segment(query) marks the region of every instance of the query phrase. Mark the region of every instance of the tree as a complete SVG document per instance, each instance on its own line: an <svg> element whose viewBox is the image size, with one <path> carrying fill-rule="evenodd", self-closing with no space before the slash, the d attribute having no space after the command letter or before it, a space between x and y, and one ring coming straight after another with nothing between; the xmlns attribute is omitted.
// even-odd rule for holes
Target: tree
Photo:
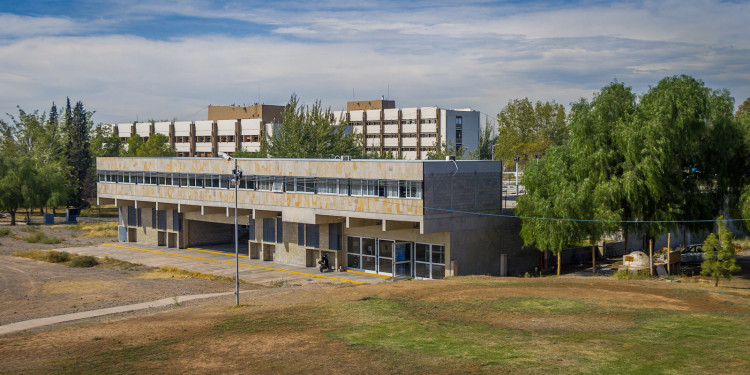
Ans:
<svg viewBox="0 0 750 375"><path fill-rule="evenodd" d="M466 147L462 145L457 147L451 142L447 144L445 142L436 145L435 150L432 150L427 153L427 158L434 160L444 160L448 156L455 156L457 160L465 159L465 155L470 158L474 155L466 155Z"/></svg>
<svg viewBox="0 0 750 375"><path fill-rule="evenodd" d="M133 134L132 136L127 139L127 146L125 149L121 149L122 156L127 157L133 157L137 156L137 152L140 147L144 144L143 140L141 136L137 134Z"/></svg>
<svg viewBox="0 0 750 375"><path fill-rule="evenodd" d="M333 116L330 108L323 110L320 101L316 101L311 108L300 104L296 95L292 95L284 110L281 125L275 128L272 135L265 134L263 139L262 146L269 156L280 158L329 158L339 155L359 156L361 152L361 139L356 135L351 133L345 124L340 121L334 123Z"/></svg>
<svg viewBox="0 0 750 375"><path fill-rule="evenodd" d="M498 127L498 135L495 147L495 158L503 161L506 165L510 165L514 157L520 157L522 166L529 160L542 155L548 147L561 144L570 136L566 125L564 106L553 101L543 103L538 101L533 105L528 98L511 100L497 115Z"/></svg>
<svg viewBox="0 0 750 375"><path fill-rule="evenodd" d="M494 147L498 140L498 136L493 134L494 124L488 120L485 125L485 127L480 130L480 135L478 148L472 152L471 159L484 160L493 160L494 154L493 156Z"/></svg>
<svg viewBox="0 0 750 375"><path fill-rule="evenodd" d="M35 187L34 182L35 179L34 174L33 164L30 158L26 157L15 157L5 156L0 161L0 209L9 212L11 217L11 225L16 225L16 214L19 208L24 207L28 207L26 198L32 195L32 192Z"/></svg>
<svg viewBox="0 0 750 375"><path fill-rule="evenodd" d="M93 160L95 161L96 157L112 157L121 156L122 151L122 142L118 135L113 132L112 127L99 124L93 130L90 145L90 152Z"/></svg>
<svg viewBox="0 0 750 375"><path fill-rule="evenodd" d="M81 101L78 101L71 112L70 101L68 98L64 116L64 127L66 143L65 155L70 173L70 180L72 188L68 202L68 206L78 208L82 208L84 204L84 193L87 191L92 191L93 180L89 179L92 160L89 145L90 139L91 119L93 113L85 110Z"/></svg>
<svg viewBox="0 0 750 375"><path fill-rule="evenodd" d="M726 90L712 90L705 87L703 82L688 76L682 75L664 78L641 98L632 126L634 131L626 140L629 144L626 159L628 175L624 182L629 204L633 211L633 217L649 222L642 227L650 238L676 225L664 221L685 220L717 216L724 207L732 185L737 184L730 163L734 159L742 139L732 115L733 101ZM688 229L705 229L710 224L695 223L688 225Z"/></svg>
<svg viewBox="0 0 750 375"><path fill-rule="evenodd" d="M737 161L739 131L731 116L732 101L724 90L713 91L704 87L702 82L686 76L665 78L636 104L635 97L625 85L615 82L603 88L590 103L584 99L573 104L570 116L571 137L564 145L550 148L539 163L527 166L523 182L528 193L519 199L517 209L520 216L575 220L570 223L523 218L522 238L527 246L535 246L541 250L559 251L565 239L569 245L584 238L594 242L619 228L614 222L626 221L624 228L627 236L628 229L643 230L651 238L676 225L672 221L703 218L716 213L723 208L727 197L739 180L730 166Z"/></svg>
<svg viewBox="0 0 750 375"><path fill-rule="evenodd" d="M233 154L233 157L240 158L265 158L267 157L266 153L262 150L257 151L253 152L247 151L246 149L242 149L237 151Z"/></svg>
<svg viewBox="0 0 750 375"><path fill-rule="evenodd" d="M740 270L740 266L736 265L735 250L732 241L731 232L726 228L726 224L720 216L717 221L718 229L718 236L712 232L705 241L703 246L704 256L704 261L701 265L701 274L705 276L709 276L713 278L717 288L720 278L731 279L733 273Z"/></svg>
<svg viewBox="0 0 750 375"><path fill-rule="evenodd" d="M169 138L165 135L157 133L149 137L147 141L141 144L136 150L136 156L141 157L163 157L176 156L177 154L174 148L169 145Z"/></svg>
<svg viewBox="0 0 750 375"><path fill-rule="evenodd" d="M522 226L520 234L525 246L534 247L541 251L550 251L558 257L557 275L560 275L560 254L563 249L585 238L586 234L582 227L583 222L567 220L579 216L584 206L584 195L580 194L575 183L569 178L572 174L570 158L571 154L566 146L551 147L545 156L536 163L530 165L526 170L523 178L523 182L526 188L526 194L519 197L516 209L516 214L522 217Z"/></svg>

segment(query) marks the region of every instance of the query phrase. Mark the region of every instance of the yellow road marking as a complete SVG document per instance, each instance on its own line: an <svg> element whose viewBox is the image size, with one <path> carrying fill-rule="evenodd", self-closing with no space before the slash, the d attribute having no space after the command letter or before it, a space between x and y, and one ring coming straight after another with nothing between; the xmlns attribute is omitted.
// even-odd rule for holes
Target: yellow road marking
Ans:
<svg viewBox="0 0 750 375"><path fill-rule="evenodd" d="M370 276L376 276L386 278L390 278L391 276L370 273L358 271L350 270L346 270L346 272L352 273L365 275Z"/></svg>
<svg viewBox="0 0 750 375"><path fill-rule="evenodd" d="M280 269L239 263L240 266L256 268L289 273L307 276L334 280L358 284L367 284L364 282L344 279L326 276ZM221 261L213 259L197 257L186 255L172 253L153 250L143 249L119 245L109 244L103 244L109 246L129 249L134 250L166 255L171 255L188 258L216 262L221 262ZM195 249L190 248L190 250L201 251L222 255L235 256L232 254ZM223 263L235 265L235 262L222 261Z"/></svg>
<svg viewBox="0 0 750 375"><path fill-rule="evenodd" d="M234 256L235 254L233 253L221 252L195 248L187 248L187 250L191 250L196 251L208 253L220 255L229 255ZM239 254L238 256L243 258L247 258L247 256L245 255Z"/></svg>
<svg viewBox="0 0 750 375"><path fill-rule="evenodd" d="M240 263L240 266L256 268L268 270L284 272L301 275L321 278L334 280L347 282L359 284L367 284L364 282L351 280L332 277L300 272L287 270L279 269L268 267L253 265L246 264ZM234 265L236 263L232 262L225 261L222 263L230 264Z"/></svg>
<svg viewBox="0 0 750 375"><path fill-rule="evenodd" d="M217 260L192 256L172 253L164 252L153 250L143 249L125 246L120 245L108 244L103 245L114 247L124 248L128 249L141 251L154 253L158 254L169 255L188 258L216 262L220 262Z"/></svg>

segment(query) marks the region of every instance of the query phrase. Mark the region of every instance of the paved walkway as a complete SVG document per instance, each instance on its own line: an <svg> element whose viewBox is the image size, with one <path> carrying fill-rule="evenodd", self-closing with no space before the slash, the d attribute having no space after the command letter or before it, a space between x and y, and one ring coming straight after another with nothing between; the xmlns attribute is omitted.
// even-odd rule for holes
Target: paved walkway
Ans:
<svg viewBox="0 0 750 375"><path fill-rule="evenodd" d="M155 267L172 266L189 271L225 276L234 277L235 273L235 253L199 248L179 249L160 247L137 243L113 243L95 246L72 248L65 248L67 252L101 257L108 256L116 259ZM239 254L239 278L246 282L260 284L267 284L275 282L282 282L291 284L328 283L340 283L363 284L375 283L387 280L387 277L350 271L344 272L330 272L320 273L316 267L304 267L254 259L250 259L247 255Z"/></svg>
<svg viewBox="0 0 750 375"><path fill-rule="evenodd" d="M178 296L155 301L114 307L74 313L23 321L0 326L0 335L8 334L59 323L67 322L90 318L99 317L112 314L128 312L166 306L177 304L196 299L202 299L234 294L233 290L232 292L227 292L196 295Z"/></svg>

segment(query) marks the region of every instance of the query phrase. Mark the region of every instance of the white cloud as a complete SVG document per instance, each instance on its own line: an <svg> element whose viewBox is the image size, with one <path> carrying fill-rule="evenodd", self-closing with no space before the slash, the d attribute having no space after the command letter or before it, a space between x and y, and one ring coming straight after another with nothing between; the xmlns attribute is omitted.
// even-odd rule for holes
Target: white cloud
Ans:
<svg viewBox="0 0 750 375"><path fill-rule="evenodd" d="M15 14L0 13L0 38L5 38L10 37L15 38L42 35L54 35L78 32L83 28L80 24L68 19L55 17L34 17L14 15Z"/></svg>
<svg viewBox="0 0 750 375"><path fill-rule="evenodd" d="M609 7L570 6L554 9L493 8L482 5L427 7L394 13L392 8L338 11L309 9L305 12L263 8L248 10L213 7L198 1L134 6L123 11L123 18L179 12L184 15L251 20L272 26L274 34L257 36L199 36L156 41L134 36L53 36L81 30L73 21L23 18L18 23L57 25L37 28L46 31L16 36L0 44L0 112L11 112L17 104L28 110L48 108L53 99L60 104L67 95L96 111L95 121L121 122L150 119L203 119L207 104L250 104L259 100L268 104L284 104L292 92L308 103L318 99L338 110L349 100L375 98L389 94L401 106L473 107L493 116L511 99L519 97L568 103L592 93L616 78L641 93L666 75L689 74L702 79L712 88L730 88L739 102L750 95L750 28L743 19L749 5L716 2L623 4Z"/></svg>

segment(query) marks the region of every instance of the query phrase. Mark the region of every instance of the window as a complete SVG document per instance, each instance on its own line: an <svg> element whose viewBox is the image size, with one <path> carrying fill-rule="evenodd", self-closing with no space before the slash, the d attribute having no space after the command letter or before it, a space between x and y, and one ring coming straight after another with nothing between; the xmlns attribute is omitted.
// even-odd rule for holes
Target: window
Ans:
<svg viewBox="0 0 750 375"><path fill-rule="evenodd" d="M255 233L255 219L254 219L251 217L249 217L248 223L248 227L249 231L248 240L253 241L255 241L256 238Z"/></svg>
<svg viewBox="0 0 750 375"><path fill-rule="evenodd" d="M277 236L276 241L278 243L283 243L283 223L281 218L277 218L276 223L276 232Z"/></svg>
<svg viewBox="0 0 750 375"><path fill-rule="evenodd" d="M319 248L319 225L315 224L305 224L305 237L306 247Z"/></svg>
<svg viewBox="0 0 750 375"><path fill-rule="evenodd" d="M329 249L334 250L341 250L341 243L342 223L329 223L329 234L328 232L329 239Z"/></svg>
<svg viewBox="0 0 750 375"><path fill-rule="evenodd" d="M455 122L456 128L461 128L462 126L462 116L456 116L456 118Z"/></svg>
<svg viewBox="0 0 750 375"><path fill-rule="evenodd" d="M298 223L298 245L300 246L304 246L305 244L305 224L302 223Z"/></svg>
<svg viewBox="0 0 750 375"><path fill-rule="evenodd" d="M263 218L263 242L276 242L276 233L275 224L276 222L275 218Z"/></svg>
<svg viewBox="0 0 750 375"><path fill-rule="evenodd" d="M462 138L462 130L456 130L456 138L457 140L461 140Z"/></svg>

